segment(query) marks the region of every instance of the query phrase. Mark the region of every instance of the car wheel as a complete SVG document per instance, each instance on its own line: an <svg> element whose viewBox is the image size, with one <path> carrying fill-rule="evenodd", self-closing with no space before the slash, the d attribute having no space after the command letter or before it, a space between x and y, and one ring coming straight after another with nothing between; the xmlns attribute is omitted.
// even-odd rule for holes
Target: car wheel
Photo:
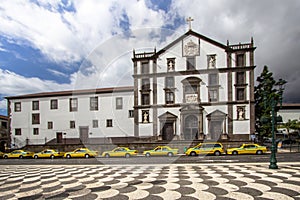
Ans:
<svg viewBox="0 0 300 200"><path fill-rule="evenodd" d="M238 152L237 151L233 151L232 154L234 155L238 155Z"/></svg>
<svg viewBox="0 0 300 200"><path fill-rule="evenodd" d="M171 153L170 151L167 155L168 157L172 157L173 155L172 151Z"/></svg>
<svg viewBox="0 0 300 200"><path fill-rule="evenodd" d="M127 153L126 155L125 153L125 158L129 158L130 156L131 155Z"/></svg>
<svg viewBox="0 0 300 200"><path fill-rule="evenodd" d="M87 155L86 153L85 158L89 158L90 157L88 153Z"/></svg>
<svg viewBox="0 0 300 200"><path fill-rule="evenodd" d="M105 157L108 158L111 156L109 154L105 154Z"/></svg>
<svg viewBox="0 0 300 200"><path fill-rule="evenodd" d="M6 155L5 154L4 159L7 159L9 157Z"/></svg>
<svg viewBox="0 0 300 200"><path fill-rule="evenodd" d="M196 152L192 151L191 153L190 151L190 156L196 156L197 155Z"/></svg>
<svg viewBox="0 0 300 200"><path fill-rule="evenodd" d="M56 157L53 155L51 155L50 158L53 159Z"/></svg>
<svg viewBox="0 0 300 200"><path fill-rule="evenodd" d="M33 157L36 159L39 157L36 155Z"/></svg>
<svg viewBox="0 0 300 200"><path fill-rule="evenodd" d="M145 155L146 157L150 157L152 155L150 153L146 153Z"/></svg>
<svg viewBox="0 0 300 200"><path fill-rule="evenodd" d="M259 150L255 153L258 155L260 155L264 153L260 150Z"/></svg>
<svg viewBox="0 0 300 200"><path fill-rule="evenodd" d="M220 156L221 155L220 151L215 151L214 154L216 156Z"/></svg>
<svg viewBox="0 0 300 200"><path fill-rule="evenodd" d="M66 158L70 159L71 157L69 153L68 155L67 153Z"/></svg>
<svg viewBox="0 0 300 200"><path fill-rule="evenodd" d="M21 155L18 157L21 159L23 159L23 156Z"/></svg>

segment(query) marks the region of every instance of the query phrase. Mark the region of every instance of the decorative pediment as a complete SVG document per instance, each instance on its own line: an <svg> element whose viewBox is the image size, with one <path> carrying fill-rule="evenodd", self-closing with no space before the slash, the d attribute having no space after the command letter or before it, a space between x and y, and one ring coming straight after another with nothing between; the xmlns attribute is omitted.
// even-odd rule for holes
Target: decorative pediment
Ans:
<svg viewBox="0 0 300 200"><path fill-rule="evenodd" d="M224 118L228 115L227 114L219 110L216 110L206 116L208 118Z"/></svg>
<svg viewBox="0 0 300 200"><path fill-rule="evenodd" d="M177 116L172 113L168 112L167 112L163 114L158 117L160 120L166 120L169 119L167 120L173 119L175 119L173 120L177 119Z"/></svg>

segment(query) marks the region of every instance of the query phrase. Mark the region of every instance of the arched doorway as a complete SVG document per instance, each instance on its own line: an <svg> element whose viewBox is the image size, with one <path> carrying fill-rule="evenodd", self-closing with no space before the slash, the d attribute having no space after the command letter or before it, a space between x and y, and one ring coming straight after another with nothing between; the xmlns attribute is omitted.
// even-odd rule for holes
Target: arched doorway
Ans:
<svg viewBox="0 0 300 200"><path fill-rule="evenodd" d="M185 140L189 140L198 139L198 119L197 117L193 115L190 115L186 117L184 121L185 126L184 127L184 138Z"/></svg>
<svg viewBox="0 0 300 200"><path fill-rule="evenodd" d="M161 130L160 133L162 140L164 140L171 141L174 137L176 134L176 124L177 116L169 112L167 112L162 115L157 118L159 118Z"/></svg>

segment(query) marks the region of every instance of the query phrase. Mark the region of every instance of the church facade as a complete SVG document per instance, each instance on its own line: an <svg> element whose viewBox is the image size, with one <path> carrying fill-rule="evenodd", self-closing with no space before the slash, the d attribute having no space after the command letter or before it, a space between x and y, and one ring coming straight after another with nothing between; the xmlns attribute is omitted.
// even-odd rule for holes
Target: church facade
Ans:
<svg viewBox="0 0 300 200"><path fill-rule="evenodd" d="M100 88L96 89L58 92L50 92L7 97L8 103L9 129L11 137L11 143L17 146L21 146L25 144L44 144L50 141L63 144L64 139L77 138L82 142L90 143L97 141L106 141L102 138L148 138L152 141L193 140L205 140L216 141L220 140L233 141L246 141L250 139L250 134L255 133L254 104L254 53L255 49L252 38L249 43L229 44L222 44L207 37L190 30L159 51L145 52L141 53L133 51L132 61L133 65L133 87Z"/></svg>
<svg viewBox="0 0 300 200"><path fill-rule="evenodd" d="M134 82L134 120L135 124L134 131L134 136L140 136L150 131L154 137L164 140L171 140L175 139L182 140L217 140L221 139L238 140L242 139L247 140L250 133L254 133L255 124L254 119L254 48L253 39L248 43L242 44L230 45L229 42L225 45L206 37L191 30L189 31L159 51L140 53L133 52Z"/></svg>

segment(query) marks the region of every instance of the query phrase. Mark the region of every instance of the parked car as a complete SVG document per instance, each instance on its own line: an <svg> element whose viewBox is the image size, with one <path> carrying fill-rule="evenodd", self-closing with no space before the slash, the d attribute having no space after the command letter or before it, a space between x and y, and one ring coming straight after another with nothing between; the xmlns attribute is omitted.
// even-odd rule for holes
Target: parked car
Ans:
<svg viewBox="0 0 300 200"><path fill-rule="evenodd" d="M93 151L87 148L79 148L75 149L75 150L71 152L67 152L64 154L64 158L85 158L96 157L98 155L98 151Z"/></svg>
<svg viewBox="0 0 300 200"><path fill-rule="evenodd" d="M265 146L261 146L257 144L243 144L239 147L235 148L228 148L226 152L228 154L236 155L239 154L257 154L259 155L267 152L267 147Z"/></svg>
<svg viewBox="0 0 300 200"><path fill-rule="evenodd" d="M110 151L104 151L102 154L102 156L107 158L110 157L124 157L128 158L132 156L136 156L137 154L137 150L132 150L126 147L118 147Z"/></svg>
<svg viewBox="0 0 300 200"><path fill-rule="evenodd" d="M5 153L3 156L3 158L7 159L8 158L21 158L19 159L26 158L32 158L32 157L34 154L34 152L27 151L23 150L15 150L9 153Z"/></svg>
<svg viewBox="0 0 300 200"><path fill-rule="evenodd" d="M156 147L152 150L147 150L143 152L143 155L147 156L145 157L156 156L170 156L170 157L178 154L178 149L173 149L168 146L158 146Z"/></svg>
<svg viewBox="0 0 300 200"><path fill-rule="evenodd" d="M185 152L186 155L194 156L202 154L208 154L212 155L219 156L224 153L224 149L222 144L220 143L199 143L199 144L193 147L187 149Z"/></svg>
<svg viewBox="0 0 300 200"><path fill-rule="evenodd" d="M46 149L42 151L34 154L33 157L33 158L37 159L38 158L49 158L53 159L57 157L63 157L65 153L64 152L60 152L56 150L50 149Z"/></svg>
<svg viewBox="0 0 300 200"><path fill-rule="evenodd" d="M3 158L4 154L4 153L0 151L0 158Z"/></svg>

